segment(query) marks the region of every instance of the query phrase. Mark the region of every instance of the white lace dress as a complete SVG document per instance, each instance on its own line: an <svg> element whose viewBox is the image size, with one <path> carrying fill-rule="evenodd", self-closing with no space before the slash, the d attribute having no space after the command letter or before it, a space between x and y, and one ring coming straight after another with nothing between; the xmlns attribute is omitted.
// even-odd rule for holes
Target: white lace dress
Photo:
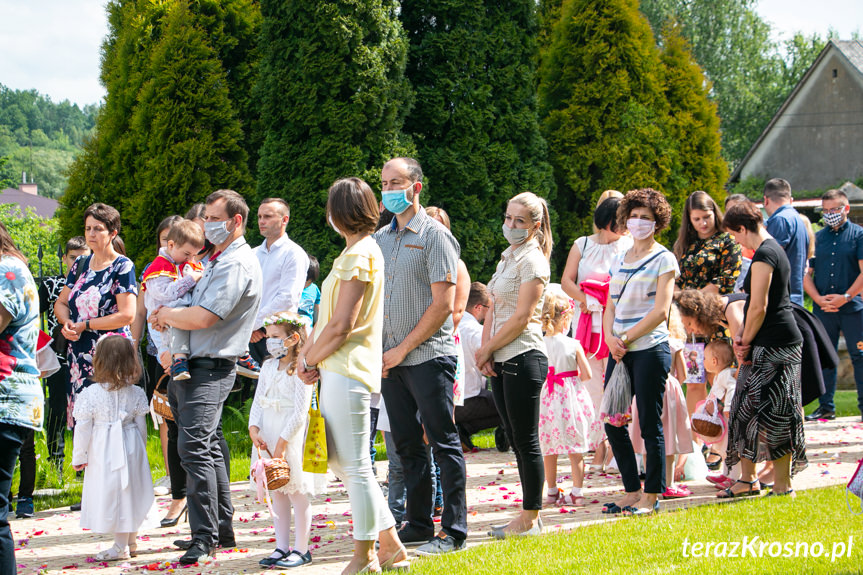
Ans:
<svg viewBox="0 0 863 575"><path fill-rule="evenodd" d="M596 419L591 398L586 387L574 373L578 371L576 356L577 351L581 346L579 342L562 334L543 337L548 352L549 376L553 368L556 374L571 374L554 379L549 377L543 386L540 398L539 437L542 455L556 455L574 453L585 453L596 448L590 441L590 435Z"/></svg>
<svg viewBox="0 0 863 575"><path fill-rule="evenodd" d="M303 449L309 420L308 415L314 386L306 385L296 376L278 369L279 360L271 358L264 362L261 368L256 391L249 417L249 427L255 426L259 428L259 434L270 450L274 450L280 437L286 440L285 458L290 468L290 481L277 491L285 493L300 493L311 496L322 493L326 486L326 475L307 473L302 470ZM251 466L258 460L257 449L253 447L251 457ZM250 486L255 489L254 480ZM270 457L265 452L263 457Z"/></svg>
<svg viewBox="0 0 863 575"><path fill-rule="evenodd" d="M87 464L84 478L80 526L98 533L114 533L135 532L143 527L154 502L153 487L146 449L146 427L145 416L149 409L144 390L136 386L130 386L108 392L106 384L92 384L80 392L75 403L73 414L76 422L73 445L73 465Z"/></svg>

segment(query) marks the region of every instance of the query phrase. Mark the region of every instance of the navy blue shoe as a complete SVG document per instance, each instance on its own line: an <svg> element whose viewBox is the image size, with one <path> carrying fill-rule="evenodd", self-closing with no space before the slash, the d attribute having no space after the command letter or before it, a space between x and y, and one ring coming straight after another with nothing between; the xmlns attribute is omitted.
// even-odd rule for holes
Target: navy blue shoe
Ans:
<svg viewBox="0 0 863 575"><path fill-rule="evenodd" d="M34 509L33 500L31 497L21 498L19 497L17 500L16 511L16 518L30 518L34 517Z"/></svg>

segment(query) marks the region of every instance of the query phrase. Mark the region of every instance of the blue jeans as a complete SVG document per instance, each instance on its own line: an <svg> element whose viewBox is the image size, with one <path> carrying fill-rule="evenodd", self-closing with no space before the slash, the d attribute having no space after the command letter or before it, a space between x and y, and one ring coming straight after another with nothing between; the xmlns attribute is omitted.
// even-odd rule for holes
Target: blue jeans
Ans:
<svg viewBox="0 0 863 575"><path fill-rule="evenodd" d="M397 452L394 439L391 432L385 432L384 436L387 453L388 463L388 505L396 523L400 525L404 519L406 511L406 489L402 464Z"/></svg>
<svg viewBox="0 0 863 575"><path fill-rule="evenodd" d="M12 483L12 479L19 452L26 436L34 431L23 427L4 424L0 424L0 575L16 575L17 567L14 554L14 544L8 520L9 501L8 497Z"/></svg>
<svg viewBox="0 0 863 575"><path fill-rule="evenodd" d="M665 386L671 364L670 348L666 341L644 350L632 351L625 354L622 359L629 371L633 393L638 411L640 430L645 446L645 459L646 479L644 485L644 492L654 494L661 494L666 490L665 467L665 444L661 417L663 409ZM604 427L617 464L620 471L625 490L631 493L641 489L637 464L627 425L622 427L613 426L606 423ZM613 358L609 356L605 382L609 381L616 364Z"/></svg>
<svg viewBox="0 0 863 575"><path fill-rule="evenodd" d="M815 316L821 321L829 337L834 348L838 348L838 340L840 332L844 335L848 351L853 367L858 396L858 408L863 414L863 351L857 347L857 343L863 340L863 311L847 313L838 312L826 313L815 305L814 312ZM834 396L837 384L837 369L826 369L822 371L825 385L825 392L819 399L819 403L822 410L835 412Z"/></svg>

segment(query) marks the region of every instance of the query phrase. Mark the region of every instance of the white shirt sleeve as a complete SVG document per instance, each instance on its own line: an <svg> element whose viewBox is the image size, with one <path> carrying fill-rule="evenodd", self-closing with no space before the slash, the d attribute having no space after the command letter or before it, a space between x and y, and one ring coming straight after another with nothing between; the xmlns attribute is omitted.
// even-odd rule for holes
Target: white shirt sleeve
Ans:
<svg viewBox="0 0 863 575"><path fill-rule="evenodd" d="M149 292L152 303L157 306L163 305L167 305L176 301L191 290L195 286L196 282L191 276L184 276L174 280L166 276L160 276L147 280L145 283L147 292Z"/></svg>

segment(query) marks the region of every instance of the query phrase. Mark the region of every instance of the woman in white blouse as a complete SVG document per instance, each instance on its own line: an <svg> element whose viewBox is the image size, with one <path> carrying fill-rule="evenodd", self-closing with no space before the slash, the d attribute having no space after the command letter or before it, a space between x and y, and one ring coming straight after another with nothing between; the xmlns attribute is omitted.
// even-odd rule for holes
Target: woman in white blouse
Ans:
<svg viewBox="0 0 863 575"><path fill-rule="evenodd" d="M493 528L490 534L497 538L520 534L540 534L542 526L538 511L542 508L543 463L538 434L540 390L547 376L548 364L540 321L544 292L550 276L549 257L553 246L547 203L533 193L525 192L512 198L507 205L503 233L510 245L502 254L501 260L488 286L493 298L493 305L484 324L483 343L476 355L476 363L484 375L491 377L493 394L507 437L515 452L523 491L523 511L504 526Z"/></svg>

